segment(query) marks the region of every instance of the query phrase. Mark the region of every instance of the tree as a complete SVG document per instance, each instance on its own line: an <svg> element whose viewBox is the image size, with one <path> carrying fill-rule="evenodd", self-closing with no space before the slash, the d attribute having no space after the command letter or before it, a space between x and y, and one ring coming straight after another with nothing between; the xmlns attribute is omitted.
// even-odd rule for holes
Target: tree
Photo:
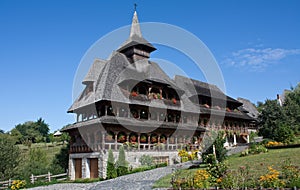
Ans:
<svg viewBox="0 0 300 190"><path fill-rule="evenodd" d="M111 149L109 149L108 153L107 168L107 179L111 179L117 177L117 173L116 169L115 164L113 153Z"/></svg>
<svg viewBox="0 0 300 190"><path fill-rule="evenodd" d="M56 154L51 164L51 173L56 174L65 172L68 168L69 156L69 149L70 147L68 143L67 146L63 147L58 154Z"/></svg>
<svg viewBox="0 0 300 190"><path fill-rule="evenodd" d="M203 157L207 157L208 155L213 154L213 145L215 146L216 158L218 161L223 162L221 161L225 160L227 151L224 147L224 142L225 144L226 140L224 137L224 132L220 131L219 132L211 131L211 137L213 137L212 139L208 139L206 144L208 144L205 146L209 146L209 149L208 147L203 155ZM211 141L213 140L214 140L212 144Z"/></svg>
<svg viewBox="0 0 300 190"><path fill-rule="evenodd" d="M17 169L19 164L20 152L18 147L16 145L15 147L15 142L10 139L8 135L4 134L0 134L0 160L1 158L0 165L0 181L2 180L6 180L13 177L17 174Z"/></svg>
<svg viewBox="0 0 300 190"><path fill-rule="evenodd" d="M37 175L44 174L48 172L48 164L49 164L46 152L39 148L31 148L29 152L29 154L25 160L23 169L21 174L23 178L27 179L29 178L31 174Z"/></svg>
<svg viewBox="0 0 300 190"><path fill-rule="evenodd" d="M261 135L265 138L268 138L273 139L274 131L280 124L286 121L286 116L282 107L279 105L278 104L276 100L266 100L266 101L262 107L261 110L262 110L260 115L259 116L259 122L260 127L259 131L259 135Z"/></svg>
<svg viewBox="0 0 300 190"><path fill-rule="evenodd" d="M119 176L126 175L128 172L128 165L125 158L125 153L124 148L122 145L119 149L119 154L118 159L116 165L117 171L117 175Z"/></svg>
<svg viewBox="0 0 300 190"><path fill-rule="evenodd" d="M49 131L49 127L42 118L39 118L36 122L30 121L24 122L26 123L16 125L16 126L11 132L15 133L14 134L18 139L18 143L25 142L23 141L29 140L33 142L41 142L47 140Z"/></svg>
<svg viewBox="0 0 300 190"><path fill-rule="evenodd" d="M281 123L278 127L274 129L273 139L276 141L286 143L292 142L294 140L295 136L294 135L294 131L289 127L285 125L287 124Z"/></svg>
<svg viewBox="0 0 300 190"><path fill-rule="evenodd" d="M40 118L35 122L34 126L35 130L37 130L43 137L47 137L49 132L49 125L45 123L45 121L41 118Z"/></svg>
<svg viewBox="0 0 300 190"><path fill-rule="evenodd" d="M285 114L287 115L288 119L288 123L291 128L295 133L299 133L300 131L300 83L295 87L297 88L292 88L292 90L290 92L286 93L285 101L284 102L284 106Z"/></svg>
<svg viewBox="0 0 300 190"><path fill-rule="evenodd" d="M0 134L4 134L4 130L0 129Z"/></svg>
<svg viewBox="0 0 300 190"><path fill-rule="evenodd" d="M61 134L60 140L63 142L64 145L66 141L67 143L70 139L70 137L68 133L64 132Z"/></svg>

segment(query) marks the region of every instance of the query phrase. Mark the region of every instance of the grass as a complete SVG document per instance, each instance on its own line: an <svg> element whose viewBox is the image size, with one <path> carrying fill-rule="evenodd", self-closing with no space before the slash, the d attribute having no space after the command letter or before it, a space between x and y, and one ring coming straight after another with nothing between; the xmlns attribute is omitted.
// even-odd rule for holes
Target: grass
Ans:
<svg viewBox="0 0 300 190"><path fill-rule="evenodd" d="M280 167L284 161L289 160L295 165L300 166L300 161L299 157L300 153L300 148L290 148L286 149L278 149L270 150L266 153L259 154L255 155L251 155L244 157L239 157L240 154L230 156L227 160L229 164L229 168L236 171L239 167L248 165L250 168L250 172L257 178L267 172L267 166L271 166L276 169L280 169ZM156 181L153 188L166 188L171 187L170 180L171 182L171 174L169 174ZM189 175L193 175L193 174L197 169L181 170L181 176L185 177Z"/></svg>
<svg viewBox="0 0 300 190"><path fill-rule="evenodd" d="M60 143L53 143L55 144L49 143L33 143L31 146L31 148L39 148L46 152L47 156L47 159L50 161L52 161L56 154L60 152L61 148L62 148L67 145L63 145ZM24 156L28 155L29 151L29 147L22 144L18 145L18 146L21 151L22 155Z"/></svg>
<svg viewBox="0 0 300 190"><path fill-rule="evenodd" d="M300 161L299 157L300 153L300 148L289 148L287 149L273 149L268 151L268 153L264 153L255 155L251 155L244 157L239 157L239 154L231 156L228 158L229 168L235 170L237 170L239 167L248 165L249 166L251 171L254 175L257 178L262 175L266 172L268 166L272 166L276 169L280 169L280 167L283 163L284 161L289 160L290 160L292 164L299 166L300 166Z"/></svg>

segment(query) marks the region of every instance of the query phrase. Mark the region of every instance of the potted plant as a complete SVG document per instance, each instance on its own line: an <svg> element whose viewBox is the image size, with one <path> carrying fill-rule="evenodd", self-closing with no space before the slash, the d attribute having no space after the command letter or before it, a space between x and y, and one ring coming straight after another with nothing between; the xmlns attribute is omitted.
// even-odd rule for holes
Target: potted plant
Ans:
<svg viewBox="0 0 300 190"><path fill-rule="evenodd" d="M121 143L125 142L126 138L125 135L121 134L122 135L119 135L117 140L120 144Z"/></svg>
<svg viewBox="0 0 300 190"><path fill-rule="evenodd" d="M131 135L133 136L130 136L130 142L136 142L137 139L135 135Z"/></svg>
<svg viewBox="0 0 300 190"><path fill-rule="evenodd" d="M144 135L143 134L140 138L140 142L142 143L146 143L147 141L147 137Z"/></svg>
<svg viewBox="0 0 300 190"><path fill-rule="evenodd" d="M174 98L172 98L172 103L175 104L177 103L177 100Z"/></svg>
<svg viewBox="0 0 300 190"><path fill-rule="evenodd" d="M160 140L161 143L165 143L166 141L166 139L163 135L162 137L161 135Z"/></svg>
<svg viewBox="0 0 300 190"><path fill-rule="evenodd" d="M138 96L137 92L133 91L131 94L131 96L135 97Z"/></svg>
<svg viewBox="0 0 300 190"><path fill-rule="evenodd" d="M111 134L107 134L105 138L105 140L109 142L113 141L113 135Z"/></svg>
<svg viewBox="0 0 300 190"><path fill-rule="evenodd" d="M157 99L162 99L162 98L161 94L157 93Z"/></svg>
<svg viewBox="0 0 300 190"><path fill-rule="evenodd" d="M151 139L151 143L157 143L157 136L152 136Z"/></svg>

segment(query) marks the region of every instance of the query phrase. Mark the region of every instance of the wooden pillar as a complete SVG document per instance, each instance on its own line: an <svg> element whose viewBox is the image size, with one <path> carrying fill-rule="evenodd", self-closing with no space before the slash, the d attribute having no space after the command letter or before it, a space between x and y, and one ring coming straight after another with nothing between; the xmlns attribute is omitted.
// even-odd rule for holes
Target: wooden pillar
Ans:
<svg viewBox="0 0 300 190"><path fill-rule="evenodd" d="M107 110L108 106L106 104L105 106L105 116L107 116Z"/></svg>
<svg viewBox="0 0 300 190"><path fill-rule="evenodd" d="M166 145L167 143L166 147L167 145L167 150L169 150L169 140L170 136L168 136L167 138L167 142Z"/></svg>
<svg viewBox="0 0 300 190"><path fill-rule="evenodd" d="M138 145L138 149L140 152L140 133L138 133L138 143L137 141Z"/></svg>
<svg viewBox="0 0 300 190"><path fill-rule="evenodd" d="M175 144L177 150L178 148L178 138L176 134L175 139Z"/></svg>
<svg viewBox="0 0 300 190"><path fill-rule="evenodd" d="M104 151L105 147L105 132L101 132L102 136L102 148Z"/></svg>
<svg viewBox="0 0 300 190"><path fill-rule="evenodd" d="M115 150L117 150L117 142L118 144L117 139L118 133L116 131L115 136Z"/></svg>
<svg viewBox="0 0 300 190"><path fill-rule="evenodd" d="M148 135L148 147L149 151L150 149L151 140L150 142L151 139L151 135Z"/></svg>
<svg viewBox="0 0 300 190"><path fill-rule="evenodd" d="M160 138L161 134L158 134L157 144L158 143L159 145L160 141Z"/></svg>

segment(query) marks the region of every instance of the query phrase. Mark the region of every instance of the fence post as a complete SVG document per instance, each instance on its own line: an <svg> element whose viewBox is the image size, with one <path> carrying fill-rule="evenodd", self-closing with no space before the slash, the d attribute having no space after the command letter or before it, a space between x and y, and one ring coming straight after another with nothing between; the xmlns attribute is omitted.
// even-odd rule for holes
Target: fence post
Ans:
<svg viewBox="0 0 300 190"><path fill-rule="evenodd" d="M48 172L48 182L51 182L51 174L52 173Z"/></svg>
<svg viewBox="0 0 300 190"><path fill-rule="evenodd" d="M34 175L32 173L30 179L31 177L31 183L34 184Z"/></svg>
<svg viewBox="0 0 300 190"><path fill-rule="evenodd" d="M8 182L8 186L9 188L12 184L12 182L10 178Z"/></svg>

